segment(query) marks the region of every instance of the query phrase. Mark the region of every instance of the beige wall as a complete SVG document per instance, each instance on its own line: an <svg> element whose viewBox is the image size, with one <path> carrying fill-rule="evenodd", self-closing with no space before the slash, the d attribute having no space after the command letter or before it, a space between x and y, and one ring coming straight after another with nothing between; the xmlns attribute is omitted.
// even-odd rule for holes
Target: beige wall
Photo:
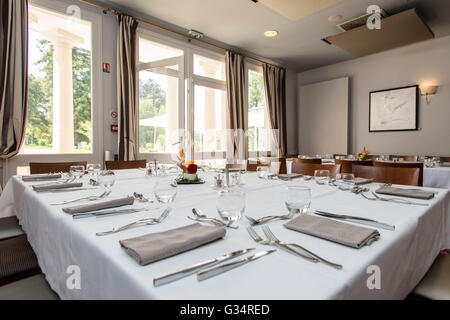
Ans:
<svg viewBox="0 0 450 320"><path fill-rule="evenodd" d="M348 147L348 89L349 79L346 77L338 79L311 84L300 87L299 94L299 102L300 108L298 117L300 126L299 135L299 153L303 155L328 155L347 153Z"/></svg>
<svg viewBox="0 0 450 320"><path fill-rule="evenodd" d="M450 155L450 89L449 85L450 69L450 37L445 37L424 42L345 62L308 71L298 74L298 87L307 84L343 77L350 77L349 129L350 139L350 152L357 152L365 145L373 153ZM401 132L368 133L369 111L369 92L371 91L427 83L439 85L437 95L431 97L431 102L428 106L424 98L420 98L419 111L419 131Z"/></svg>

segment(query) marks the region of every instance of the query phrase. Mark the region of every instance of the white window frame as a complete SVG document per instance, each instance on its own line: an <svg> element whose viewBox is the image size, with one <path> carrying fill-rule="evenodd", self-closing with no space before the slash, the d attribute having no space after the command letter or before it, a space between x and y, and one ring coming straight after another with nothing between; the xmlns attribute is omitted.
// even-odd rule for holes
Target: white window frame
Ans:
<svg viewBox="0 0 450 320"><path fill-rule="evenodd" d="M17 167L28 167L30 162L59 162L86 161L89 163L101 163L103 158L103 97L102 74L102 15L82 7L81 12L81 19L91 21L92 33L91 84L91 93L92 97L91 104L92 134L92 153L82 154L77 153L63 154L56 154L52 153L42 154L19 154L12 158L4 161L3 180L6 182L11 176L16 175ZM67 14L68 7L73 5L73 2L62 0L30 0L28 4L41 8L63 14Z"/></svg>
<svg viewBox="0 0 450 320"><path fill-rule="evenodd" d="M194 74L194 54L200 55L221 62L225 62L225 57L224 53L206 49L188 42L175 39L150 30L144 26L138 27L138 39L142 38L178 49L184 51L184 63L183 67L184 75L179 83L179 104L178 109L179 125L179 129L188 131L192 141L190 145L186 147L185 153L187 158L192 159L194 154L195 159L206 158L212 153L206 152L195 152L193 140L194 138L194 119L195 85L203 86L209 88L217 89L227 91L226 81L219 80ZM172 153L166 153L156 152L142 153L138 151L138 159L157 160L161 162L169 162L172 158ZM138 71L137 78L139 75L139 71L146 66L151 66L152 63L138 64ZM218 157L225 158L225 152L217 152L212 155ZM172 69L171 73L178 72ZM138 147L139 145L139 136L138 138ZM136 116L139 117L139 112Z"/></svg>

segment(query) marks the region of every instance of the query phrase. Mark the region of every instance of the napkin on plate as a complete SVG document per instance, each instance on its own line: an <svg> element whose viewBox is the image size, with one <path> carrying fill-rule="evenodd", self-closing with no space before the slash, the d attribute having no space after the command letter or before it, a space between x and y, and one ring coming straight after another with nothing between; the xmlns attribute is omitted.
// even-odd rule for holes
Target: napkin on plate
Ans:
<svg viewBox="0 0 450 320"><path fill-rule="evenodd" d="M98 203L81 205L63 208L62 210L67 213L71 214L82 213L112 208L119 207L127 205L131 205L135 202L133 197L125 197L127 198L123 198L112 200L106 201Z"/></svg>
<svg viewBox="0 0 450 320"><path fill-rule="evenodd" d="M35 185L32 185L32 188L36 191L44 191L60 189L74 188L83 186L83 183L78 183L72 182L74 183L51 183Z"/></svg>
<svg viewBox="0 0 450 320"><path fill-rule="evenodd" d="M131 257L137 261L141 265L146 265L159 260L176 255L203 245L224 237L226 233L225 228L221 227L204 226L198 223L178 228L162 232L149 234L129 239L119 241L121 245Z"/></svg>
<svg viewBox="0 0 450 320"><path fill-rule="evenodd" d="M383 186L376 190L376 193L380 194L396 196L400 196L425 200L428 200L433 198L435 194L433 192L429 192L417 190L405 189L394 187Z"/></svg>
<svg viewBox="0 0 450 320"><path fill-rule="evenodd" d="M304 233L341 244L355 248L360 248L366 245L369 245L380 238L380 234L377 230L353 225L352 224L344 223L329 219L310 215L303 214L289 222L284 224L286 228Z"/></svg>
<svg viewBox="0 0 450 320"><path fill-rule="evenodd" d="M362 185L372 183L374 180L375 179L367 178L356 177L355 180L355 185Z"/></svg>
<svg viewBox="0 0 450 320"><path fill-rule="evenodd" d="M31 181L41 181L50 180L59 179L63 176L60 174L33 174L35 175L30 175L22 176L22 181L26 181L24 182Z"/></svg>

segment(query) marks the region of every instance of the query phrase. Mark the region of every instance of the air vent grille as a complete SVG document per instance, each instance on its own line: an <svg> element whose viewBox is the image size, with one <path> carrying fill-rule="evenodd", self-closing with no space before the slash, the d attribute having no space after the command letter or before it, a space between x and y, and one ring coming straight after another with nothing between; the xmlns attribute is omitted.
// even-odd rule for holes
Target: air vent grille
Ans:
<svg viewBox="0 0 450 320"><path fill-rule="evenodd" d="M342 23L337 25L337 27L341 30L345 32L356 28L362 26L366 24L368 19L372 14L370 13L371 14L366 14L361 16ZM381 12L381 18L383 19L387 17L387 13L383 10Z"/></svg>

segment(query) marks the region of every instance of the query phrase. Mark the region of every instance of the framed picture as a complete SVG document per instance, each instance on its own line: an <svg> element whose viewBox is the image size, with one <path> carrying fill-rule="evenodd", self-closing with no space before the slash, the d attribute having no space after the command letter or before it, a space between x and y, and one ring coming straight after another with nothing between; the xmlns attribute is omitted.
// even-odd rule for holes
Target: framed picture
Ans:
<svg viewBox="0 0 450 320"><path fill-rule="evenodd" d="M370 92L369 111L369 132L403 131L411 131L418 130L418 100L419 88L418 84L413 86L390 89Z"/></svg>

